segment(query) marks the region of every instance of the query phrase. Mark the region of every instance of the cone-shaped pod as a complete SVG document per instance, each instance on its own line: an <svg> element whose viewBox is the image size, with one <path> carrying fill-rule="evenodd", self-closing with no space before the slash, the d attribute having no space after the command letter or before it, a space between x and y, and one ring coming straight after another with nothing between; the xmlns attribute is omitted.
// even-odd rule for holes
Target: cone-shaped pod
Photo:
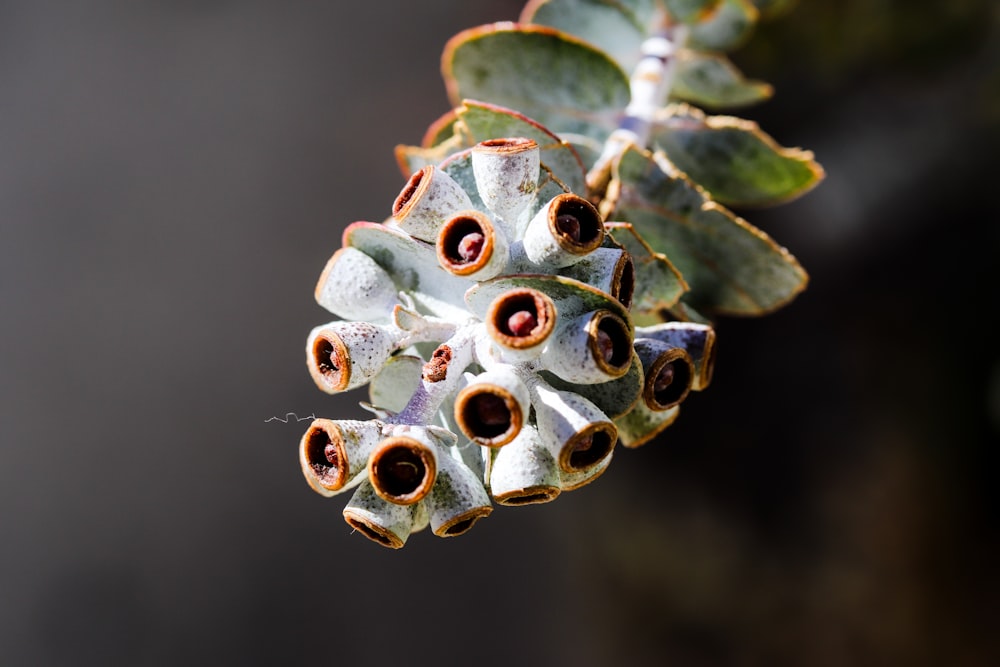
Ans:
<svg viewBox="0 0 1000 667"><path fill-rule="evenodd" d="M418 502L428 495L435 482L438 471L438 454L432 441L415 433L404 435L393 435L381 441L375 448L368 460L368 478L378 495L389 502L401 505L410 505Z"/></svg>
<svg viewBox="0 0 1000 667"><path fill-rule="evenodd" d="M642 363L645 379L642 395L643 402L650 410L657 411L667 410L681 403L688 396L695 374L695 368L689 355L684 349L661 341L647 338L637 338L634 343L634 348Z"/></svg>
<svg viewBox="0 0 1000 667"><path fill-rule="evenodd" d="M669 322L643 328L636 332L636 337L651 338L685 349L694 364L695 372L691 388L695 391L701 391L709 386L714 371L716 350L716 336L713 328L709 325L686 322Z"/></svg>
<svg viewBox="0 0 1000 667"><path fill-rule="evenodd" d="M581 281L609 294L620 302L626 309L630 308L635 287L635 267L631 254L624 249L600 247L576 263L562 270L561 274Z"/></svg>
<svg viewBox="0 0 1000 667"><path fill-rule="evenodd" d="M343 511L345 521L364 536L383 546L396 549L401 548L413 530L418 511L418 505L400 505L389 502L379 496L366 479L357 489Z"/></svg>
<svg viewBox="0 0 1000 667"><path fill-rule="evenodd" d="M401 229L415 238L431 243L436 241L441 225L456 212L473 208L469 197L457 182L441 169L428 165L411 175L406 184L393 204L392 215Z"/></svg>
<svg viewBox="0 0 1000 667"><path fill-rule="evenodd" d="M570 473L583 472L600 463L614 447L618 437L615 425L592 402L572 392L556 390L539 380L531 388L533 406L535 410L537 428L543 442L552 453L562 471Z"/></svg>
<svg viewBox="0 0 1000 667"><path fill-rule="evenodd" d="M454 537L467 532L478 520L487 516L492 512L492 505L481 478L461 461L448 453L442 452L438 459L439 463L437 478L430 493L423 502L427 507L432 532L439 537Z"/></svg>
<svg viewBox="0 0 1000 667"><path fill-rule="evenodd" d="M322 495L329 497L353 487L363 479L370 454L382 438L382 422L375 420L364 421L315 419L300 440L299 454L301 469L310 487Z"/></svg>
<svg viewBox="0 0 1000 667"><path fill-rule="evenodd" d="M365 322L344 322L336 321L314 328L307 339L306 352L309 372L317 386L327 393L335 393L349 390L367 383L378 373L389 358L397 349L405 334L394 327L379 326Z"/></svg>
<svg viewBox="0 0 1000 667"><path fill-rule="evenodd" d="M527 422L530 409L530 396L527 388L510 367L499 366L475 377L457 394L454 405L454 418L462 432L474 442L483 446L499 447L511 443Z"/></svg>
<svg viewBox="0 0 1000 667"><path fill-rule="evenodd" d="M587 384L606 382L624 375L630 369L632 358L632 340L629 326L622 318L608 310L598 310L567 320L561 320L554 334L546 345L541 358L542 363L546 369L568 382Z"/></svg>
<svg viewBox="0 0 1000 667"><path fill-rule="evenodd" d="M525 254L532 263L550 269L567 267L579 261L602 245L605 233L604 224L598 211L588 200L573 194L565 193L552 198L529 222L523 238L523 247Z"/></svg>
<svg viewBox="0 0 1000 667"><path fill-rule="evenodd" d="M385 322L391 317L394 306L399 303L399 291L387 272L365 253L353 247L343 247L334 253L326 265L315 288L315 300L327 310L344 319L374 322Z"/></svg>
<svg viewBox="0 0 1000 667"><path fill-rule="evenodd" d="M566 492L574 490L591 483L603 474L609 466L615 450L610 450L607 455L596 464L586 470L579 472L572 472L560 471L560 483L562 491Z"/></svg>
<svg viewBox="0 0 1000 667"><path fill-rule="evenodd" d="M508 238L513 238L513 230L517 220L534 198L540 169L540 152L536 141L525 138L499 138L481 142L472 149L472 166L478 192L482 200L490 210L500 218L504 225Z"/></svg>
<svg viewBox="0 0 1000 667"><path fill-rule="evenodd" d="M530 425L524 427L515 439L508 445L496 451L490 474L490 490L495 501L503 505L520 505L544 503L554 500L561 491L561 481L559 468L551 452L542 441L537 429Z"/></svg>
<svg viewBox="0 0 1000 667"><path fill-rule="evenodd" d="M509 261L509 246L506 236L496 228L488 216L478 211L468 210L458 213L447 220L441 228L437 238L436 248L439 265L450 273L477 281L489 279L502 273Z"/></svg>
<svg viewBox="0 0 1000 667"><path fill-rule="evenodd" d="M540 356L546 342L555 330L557 315L556 307L551 298L542 291L530 288L522 288L508 291L497 296L491 304L486 315L485 322L488 334L511 360L529 360Z"/></svg>

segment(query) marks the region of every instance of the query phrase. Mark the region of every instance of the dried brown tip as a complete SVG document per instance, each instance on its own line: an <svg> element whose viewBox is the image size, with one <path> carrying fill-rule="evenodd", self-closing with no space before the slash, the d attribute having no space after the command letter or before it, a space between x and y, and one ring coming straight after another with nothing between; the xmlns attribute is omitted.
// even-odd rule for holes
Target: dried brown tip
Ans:
<svg viewBox="0 0 1000 667"><path fill-rule="evenodd" d="M433 530L434 534L440 537L453 537L461 535L470 530L478 520L489 516L493 508L488 506L475 508L459 515L442 524Z"/></svg>
<svg viewBox="0 0 1000 667"><path fill-rule="evenodd" d="M443 268L453 274L463 276L477 272L487 265L492 257L496 243L495 231L491 220L483 213L476 211L465 211L455 215L444 223L439 233L436 246L438 261Z"/></svg>
<svg viewBox="0 0 1000 667"><path fill-rule="evenodd" d="M316 419L300 440L300 458L304 474L309 485L318 492L324 495L341 490L347 482L347 471L348 463L342 433L333 421L322 419Z"/></svg>
<svg viewBox="0 0 1000 667"><path fill-rule="evenodd" d="M351 372L350 358L348 349L340 337L333 333L321 333L314 338L307 359L307 364L310 374L318 386L325 391L332 393L345 390L349 383Z"/></svg>
<svg viewBox="0 0 1000 667"><path fill-rule="evenodd" d="M449 346L443 344L436 348L433 353L430 360L422 367L422 378L426 381L432 383L437 383L446 379L448 367L452 357L452 352Z"/></svg>
<svg viewBox="0 0 1000 667"><path fill-rule="evenodd" d="M618 435L615 426L609 422L590 423L580 431L573 435L560 452L559 461L560 467L567 472L582 472L598 464L609 454L616 444Z"/></svg>
<svg viewBox="0 0 1000 667"><path fill-rule="evenodd" d="M557 498L561 491L560 486L544 485L537 485L500 494L494 495L494 500L499 504L509 506L517 506L533 504L538 504L550 502Z"/></svg>
<svg viewBox="0 0 1000 667"><path fill-rule="evenodd" d="M594 251L603 244L605 229L600 214L596 208L586 199L570 193L564 193L555 198L549 208L548 221L550 231L561 247L572 254L583 255Z"/></svg>
<svg viewBox="0 0 1000 667"><path fill-rule="evenodd" d="M487 330L492 338L503 346L516 349L527 349L538 345L550 336L555 327L556 315L555 305L549 297L541 291L529 288L520 288L503 293L494 300L486 315Z"/></svg>
<svg viewBox="0 0 1000 667"><path fill-rule="evenodd" d="M346 522L353 528L369 539L381 545L389 548L398 549L404 547L404 541L384 527L372 522L362 515L354 512L349 508L345 508L343 515Z"/></svg>
<svg viewBox="0 0 1000 667"><path fill-rule="evenodd" d="M714 330L709 330L707 332L700 365L698 382L694 388L699 391L708 387L713 377L716 357L716 336Z"/></svg>
<svg viewBox="0 0 1000 667"><path fill-rule="evenodd" d="M498 154L506 154L511 155L535 149L538 145L534 140L521 137L513 138L496 138L483 141L476 145L473 150L480 153L484 152Z"/></svg>
<svg viewBox="0 0 1000 667"><path fill-rule="evenodd" d="M395 200L392 209L392 216L398 219L404 219L416 204L425 194L430 185L434 169L433 165L427 165L420 170L412 174Z"/></svg>
<svg viewBox="0 0 1000 667"><path fill-rule="evenodd" d="M635 267L633 258L629 252L623 251L621 256L615 267L611 288L611 295L621 303L627 310L631 308L635 285Z"/></svg>
<svg viewBox="0 0 1000 667"><path fill-rule="evenodd" d="M632 354L632 339L627 325L621 318L609 311L597 311L587 324L588 343L595 361L601 370L611 376L619 377L627 372L631 364Z"/></svg>
<svg viewBox="0 0 1000 667"><path fill-rule="evenodd" d="M695 373L692 361L687 352L680 348L672 348L656 358L649 368L643 390L643 399L650 410L661 411L669 409L681 403L687 396L691 388Z"/></svg>
<svg viewBox="0 0 1000 667"><path fill-rule="evenodd" d="M427 446L412 438L404 436L395 436L386 439L378 446L369 459L368 468L370 482L378 495L387 501L402 505L408 505L418 502L429 493L436 477L436 461L432 452Z"/></svg>
<svg viewBox="0 0 1000 667"><path fill-rule="evenodd" d="M514 396L507 390L500 386L483 383L468 386L461 391L456 398L454 411L456 422L465 435L479 445L498 447L510 443L522 429L526 416Z"/></svg>

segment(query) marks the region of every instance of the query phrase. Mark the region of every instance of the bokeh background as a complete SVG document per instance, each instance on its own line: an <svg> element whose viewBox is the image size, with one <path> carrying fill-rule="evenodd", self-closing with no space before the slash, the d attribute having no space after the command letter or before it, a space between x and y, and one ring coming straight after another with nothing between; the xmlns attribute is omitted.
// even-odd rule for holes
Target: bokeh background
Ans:
<svg viewBox="0 0 1000 667"><path fill-rule="evenodd" d="M809 290L782 312L761 320L724 320L714 387L688 400L681 420L653 445L621 453L601 481L543 506L499 510L464 537L446 541L421 532L397 553L352 534L340 515L344 498L324 500L305 487L295 447L306 423L264 422L275 415L360 416L360 394L333 398L316 391L303 366L303 340L325 314L311 299L314 282L348 222L383 219L403 182L391 153L396 142L418 142L425 126L447 108L437 62L445 39L468 26L516 17L521 1L348 3L250 0L49 2L2 0L0 21L0 663L11 665L427 664L498 665L988 665L1000 662L996 454L1000 438L998 135L1000 123L1000 11L990 0L803 0L794 12L765 26L734 58L749 74L776 84L776 98L746 112L783 144L813 148L829 175L820 188L789 206L744 214L792 250L813 275Z"/></svg>

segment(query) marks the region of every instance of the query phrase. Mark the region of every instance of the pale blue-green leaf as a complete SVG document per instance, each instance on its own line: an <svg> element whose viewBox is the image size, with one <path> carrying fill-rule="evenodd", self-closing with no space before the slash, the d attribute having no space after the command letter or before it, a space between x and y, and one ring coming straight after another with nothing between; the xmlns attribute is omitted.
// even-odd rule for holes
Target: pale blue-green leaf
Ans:
<svg viewBox="0 0 1000 667"><path fill-rule="evenodd" d="M738 69L722 54L683 49L678 52L676 73L671 93L672 97L712 109L717 109L747 106L770 98L773 93L773 88L765 82L746 79Z"/></svg>
<svg viewBox="0 0 1000 667"><path fill-rule="evenodd" d="M668 256L684 277L691 290L683 299L697 309L732 315L760 315L777 309L786 304L805 288L808 276L794 257L763 232L711 200L681 173L668 173L670 165L661 165L650 152L629 147L615 165L617 197L614 218L631 222L650 246Z"/></svg>
<svg viewBox="0 0 1000 667"><path fill-rule="evenodd" d="M708 19L693 26L690 35L688 45L696 49L715 51L730 51L739 47L749 38L755 28L759 15L757 8L748 0L723 0L722 4Z"/></svg>
<svg viewBox="0 0 1000 667"><path fill-rule="evenodd" d="M652 411L641 400L631 412L615 420L621 444L628 448L636 448L648 443L676 421L680 411L680 406L676 406L664 411Z"/></svg>
<svg viewBox="0 0 1000 667"><path fill-rule="evenodd" d="M665 255L655 252L641 237L631 223L608 223L608 231L615 241L631 254L635 268L635 290L630 311L637 326L645 326L663 321L663 311L675 306L688 287L681 274L671 263Z"/></svg>

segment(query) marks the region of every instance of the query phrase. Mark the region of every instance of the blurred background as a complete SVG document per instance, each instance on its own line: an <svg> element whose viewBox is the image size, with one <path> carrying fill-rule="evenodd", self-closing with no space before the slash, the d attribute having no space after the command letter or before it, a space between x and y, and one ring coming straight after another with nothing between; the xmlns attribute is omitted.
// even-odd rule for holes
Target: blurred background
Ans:
<svg viewBox="0 0 1000 667"><path fill-rule="evenodd" d="M391 152L395 143L418 143L426 125L447 108L437 61L445 40L464 27L517 17L521 0L403 3L231 0L51 3L3 0L0 7L0 658L4 665L178 665L427 662L486 665L988 665L1000 662L996 454L1000 433L1000 354L996 329L1000 275L997 191L1000 114L1000 10L990 0L802 0L795 11L767 25L734 58L749 75L775 83L776 98L745 113L783 144L813 149L829 176L815 192L776 210L740 212L794 252L813 277L809 290L778 314L759 320L725 320L712 390L688 399L679 422L646 448L622 452L600 481L544 506L500 508L462 539L444 541L422 532L396 553L352 534L340 515L345 498L323 499L308 489L298 468L296 446L307 423L264 422L274 415L361 417L359 393L333 398L315 389L304 367L304 336L326 316L311 298L314 282L348 222L384 219L403 182Z"/></svg>

